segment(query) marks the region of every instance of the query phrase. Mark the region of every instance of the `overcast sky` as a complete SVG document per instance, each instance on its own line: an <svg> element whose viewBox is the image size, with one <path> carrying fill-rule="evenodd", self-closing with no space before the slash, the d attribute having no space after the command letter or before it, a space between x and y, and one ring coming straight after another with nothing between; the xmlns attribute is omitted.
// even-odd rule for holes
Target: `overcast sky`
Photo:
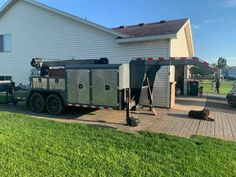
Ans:
<svg viewBox="0 0 236 177"><path fill-rule="evenodd" d="M107 27L112 27L142 23L157 22L161 20L170 20L175 19L190 18L191 20L195 50L195 56L200 57L211 63L216 62L219 57L225 57L230 65L236 65L236 0L37 0L37 1L59 9L70 13ZM5 0L0 0L0 6L7 1Z"/></svg>

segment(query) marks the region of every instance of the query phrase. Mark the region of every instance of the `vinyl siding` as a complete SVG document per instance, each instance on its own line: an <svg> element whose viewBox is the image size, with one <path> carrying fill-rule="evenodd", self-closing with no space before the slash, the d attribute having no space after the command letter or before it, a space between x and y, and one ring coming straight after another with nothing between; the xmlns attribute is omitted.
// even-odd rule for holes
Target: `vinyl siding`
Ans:
<svg viewBox="0 0 236 177"><path fill-rule="evenodd" d="M107 57L110 61L110 63L124 63L135 57L168 57L170 48L168 40L161 40L152 42L148 42L125 44L117 44L115 40L116 36L81 23L55 13L44 9L23 1L17 1L0 19L0 34L11 34L12 48L10 53L0 53L0 75L12 75L14 80L17 84L20 83L27 84L31 68L30 63L31 59L37 57L49 60L56 59L85 59Z"/></svg>
<svg viewBox="0 0 236 177"><path fill-rule="evenodd" d="M227 72L227 77L234 78L236 78L236 70L234 69L230 70Z"/></svg>
<svg viewBox="0 0 236 177"><path fill-rule="evenodd" d="M186 26L179 31L177 35L177 39L171 39L171 56L174 57L189 57L193 55L194 54L189 52L190 43L189 45L188 40L190 33L189 28L191 27L187 26ZM187 83L190 75L189 66L185 65L187 66L184 66L184 95L187 95Z"/></svg>
<svg viewBox="0 0 236 177"><path fill-rule="evenodd" d="M188 57L190 56L188 46L187 39L185 31L185 29L183 28L178 32L177 37L176 39L171 39L171 57Z"/></svg>
<svg viewBox="0 0 236 177"><path fill-rule="evenodd" d="M173 82L174 82L175 74L175 67L173 66L162 66L160 70L158 71L156 76L154 85L153 90L153 98L154 106L158 107L162 107L169 108L170 106L170 100L172 99L176 99L172 96L174 95L169 93L174 90L170 90L170 83Z"/></svg>

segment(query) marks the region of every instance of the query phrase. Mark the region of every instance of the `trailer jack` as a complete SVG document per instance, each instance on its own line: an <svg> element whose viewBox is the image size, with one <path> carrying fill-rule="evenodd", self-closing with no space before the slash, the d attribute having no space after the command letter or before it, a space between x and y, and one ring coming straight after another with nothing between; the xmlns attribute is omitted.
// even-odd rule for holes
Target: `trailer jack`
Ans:
<svg viewBox="0 0 236 177"><path fill-rule="evenodd" d="M127 125L131 126L132 127L138 126L140 122L140 121L139 119L134 117L133 114L131 117L130 114L130 92L128 87L126 90L126 104L127 102L126 107L126 119Z"/></svg>

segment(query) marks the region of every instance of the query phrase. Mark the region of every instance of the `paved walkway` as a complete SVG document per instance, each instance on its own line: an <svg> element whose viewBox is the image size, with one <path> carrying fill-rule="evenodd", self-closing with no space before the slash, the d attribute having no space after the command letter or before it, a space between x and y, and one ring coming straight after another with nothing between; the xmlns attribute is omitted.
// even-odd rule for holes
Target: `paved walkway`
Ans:
<svg viewBox="0 0 236 177"><path fill-rule="evenodd" d="M157 108L156 111L158 116L156 118L153 113L149 111L143 110L131 113L135 116L139 118L141 122L139 126L135 127L130 127L126 125L125 118L125 111L92 110L90 109L71 109L59 116L54 116L46 114L39 114L33 113L23 105L16 106L6 105L0 105L0 111L6 111L20 113L41 118L71 123L81 123L90 124L103 127L112 128L124 131L143 131L160 132L183 137L190 137L196 135L200 135L218 138L226 140L236 141L236 108L233 108L228 105L223 96L222 98L211 96L201 98L197 97L177 97L176 106L172 109L163 109ZM195 119L188 117L188 111L192 109L197 110L202 110L204 106L211 111L210 117L215 119L214 122Z"/></svg>
<svg viewBox="0 0 236 177"><path fill-rule="evenodd" d="M160 132L183 137L190 137L195 135L199 135L212 137L227 140L236 141L236 108L232 108L226 103L225 99L221 98L207 97L206 96L201 98L197 97L181 97L177 98L177 103L174 109L163 109L157 108L156 110L158 115L156 118L151 112L147 111L142 111L134 112L133 115L137 117L141 120L140 126L131 128L133 127L124 126L125 122L124 118L125 116L124 112L115 112L113 111L109 113L106 111L98 111L94 116L86 115L82 116L79 120L85 122L89 120L91 124L94 123L94 117L96 117L97 123L108 123L105 125L127 131L143 131ZM188 111L192 109L196 110L200 110L206 107L211 111L210 117L216 120L214 122L210 121L201 120L190 118L188 116ZM107 119L104 115L108 116Z"/></svg>
<svg viewBox="0 0 236 177"><path fill-rule="evenodd" d="M158 118L154 121L148 125L148 123L142 117L142 119L146 125L146 130L156 132L161 132L173 135L184 137L190 137L195 135L199 135L217 138L232 141L236 141L236 109L229 106L223 98L218 98L212 97L194 98L189 97L183 98L184 97L177 98L177 103L174 109L170 110L157 109L158 113ZM204 106L211 111L210 117L216 120L214 122L210 121L200 120L187 117L188 111L192 109L199 110L203 109Z"/></svg>

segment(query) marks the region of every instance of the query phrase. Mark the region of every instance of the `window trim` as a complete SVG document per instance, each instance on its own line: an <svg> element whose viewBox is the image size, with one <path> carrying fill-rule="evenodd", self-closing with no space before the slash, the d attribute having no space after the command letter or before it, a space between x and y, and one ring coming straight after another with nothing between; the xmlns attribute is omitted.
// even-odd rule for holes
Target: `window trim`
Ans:
<svg viewBox="0 0 236 177"><path fill-rule="evenodd" d="M2 51L0 51L0 53L11 53L12 51L12 37L11 33L3 33L5 34L1 34L0 36L2 36ZM4 37L5 35L9 35L10 37L9 41L10 43L10 50L5 51L4 46Z"/></svg>

